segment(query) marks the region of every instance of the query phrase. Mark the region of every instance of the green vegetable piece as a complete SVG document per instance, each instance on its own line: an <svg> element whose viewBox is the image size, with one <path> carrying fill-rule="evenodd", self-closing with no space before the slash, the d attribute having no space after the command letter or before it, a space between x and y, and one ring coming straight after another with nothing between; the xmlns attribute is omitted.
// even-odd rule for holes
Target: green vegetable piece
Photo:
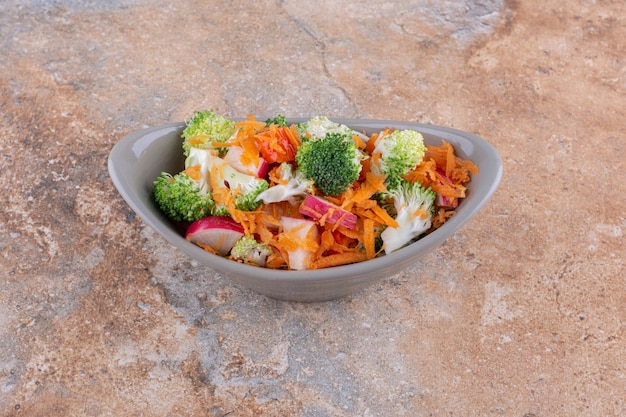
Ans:
<svg viewBox="0 0 626 417"><path fill-rule="evenodd" d="M287 126L286 117L282 115L278 114L275 118L270 118L266 120L266 126L268 126L268 127L272 124L274 124L278 126Z"/></svg>
<svg viewBox="0 0 626 417"><path fill-rule="evenodd" d="M235 244L230 253L233 258L248 263L264 267L266 259L272 252L270 245L266 243L256 241L252 236L243 236Z"/></svg>
<svg viewBox="0 0 626 417"><path fill-rule="evenodd" d="M225 117L216 115L211 109L203 112L196 111L191 119L186 122L186 126L181 135L184 140L183 145L184 155L188 157L191 146L203 149L215 149L213 142L225 143L232 137L235 132L235 123ZM225 153L226 147L218 147L220 154Z"/></svg>
<svg viewBox="0 0 626 417"><path fill-rule="evenodd" d="M194 221L207 216L211 215L214 206L214 202L206 184L202 184L189 176L183 172L181 172L173 176L163 171L153 182L153 194L155 202L167 217L175 221Z"/></svg>
<svg viewBox="0 0 626 417"><path fill-rule="evenodd" d="M296 160L299 170L308 178L312 179L316 187L325 195L336 196L347 190L358 178L361 170L361 160L365 157L358 149L350 134L338 133L327 133L323 138L313 138L303 141L296 154Z"/></svg>
<svg viewBox="0 0 626 417"><path fill-rule="evenodd" d="M387 175L387 185L388 189L395 189L400 183L401 178L421 162L426 150L422 134L414 130L395 130L391 134L379 136L376 140L373 153L380 153L381 156L377 165L372 167L380 173Z"/></svg>

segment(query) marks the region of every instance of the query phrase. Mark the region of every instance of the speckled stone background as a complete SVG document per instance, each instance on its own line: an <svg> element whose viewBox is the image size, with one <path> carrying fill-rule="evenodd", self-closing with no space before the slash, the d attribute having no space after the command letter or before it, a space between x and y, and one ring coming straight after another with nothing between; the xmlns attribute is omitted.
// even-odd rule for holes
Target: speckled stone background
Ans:
<svg viewBox="0 0 626 417"><path fill-rule="evenodd" d="M626 4L621 0L315 1L7 0L0 2L0 275L0 416L517 416L626 416L626 292L625 268L626 197ZM409 120L459 128L482 136L498 148L505 164L501 186L484 210L438 250L401 273L353 296L317 305L274 301L238 286L174 250L131 212L109 180L106 163L111 147L133 129L183 120L194 111L209 108L227 116L316 115Z"/></svg>

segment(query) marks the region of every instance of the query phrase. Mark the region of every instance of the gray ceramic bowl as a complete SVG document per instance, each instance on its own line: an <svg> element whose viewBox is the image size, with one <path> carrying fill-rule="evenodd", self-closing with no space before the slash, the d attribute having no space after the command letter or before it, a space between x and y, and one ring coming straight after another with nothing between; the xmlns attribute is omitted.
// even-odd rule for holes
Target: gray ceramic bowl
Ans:
<svg viewBox="0 0 626 417"><path fill-rule="evenodd" d="M388 255L360 263L318 270L300 271L274 270L241 264L207 252L185 240L153 203L151 195L153 180L163 171L174 173L184 169L180 135L185 126L182 122L144 129L130 134L115 145L110 154L108 164L112 181L128 204L143 221L153 228L171 244L200 263L228 277L237 283L271 297L284 300L307 302L326 301L353 293L397 273L440 245L478 212L496 190L502 174L502 162L495 148L480 137L453 129L407 122L332 118L336 122L345 124L356 130L370 133L379 131L386 127L417 130L422 133L427 144L441 144L442 138L452 144L460 157L473 161L479 168L479 172L468 185L467 196L458 207L455 215L440 228L411 244ZM307 119L288 119L288 123L297 123Z"/></svg>

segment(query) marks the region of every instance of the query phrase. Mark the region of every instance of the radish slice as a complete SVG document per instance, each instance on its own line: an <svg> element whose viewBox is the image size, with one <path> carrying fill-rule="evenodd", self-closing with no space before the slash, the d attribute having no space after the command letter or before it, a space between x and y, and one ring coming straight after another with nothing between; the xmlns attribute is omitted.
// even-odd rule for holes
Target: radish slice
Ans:
<svg viewBox="0 0 626 417"><path fill-rule="evenodd" d="M222 256L226 256L235 244L244 234L244 230L242 226L231 218L226 216L210 216L198 220L192 223L188 228L185 237L186 240L198 245L207 247L213 250L218 254Z"/></svg>
<svg viewBox="0 0 626 417"><path fill-rule="evenodd" d="M447 197L440 194L437 194L437 196L436 203L438 207L447 208L454 208L458 207L458 199L454 197Z"/></svg>
<svg viewBox="0 0 626 417"><path fill-rule="evenodd" d="M437 193L436 205L440 207L449 208L454 208L458 207L459 202L457 198L453 197L447 197ZM452 185L453 181L447 176L444 170L437 168L436 171L440 176L439 183L443 185Z"/></svg>
<svg viewBox="0 0 626 417"><path fill-rule="evenodd" d="M328 201L316 196L308 195L301 204L299 210L299 212L314 219L319 221L323 218L327 222L334 224L338 223L341 226L352 229L356 228L357 220L357 216L354 214Z"/></svg>
<svg viewBox="0 0 626 417"><path fill-rule="evenodd" d="M285 233L293 233L298 239L305 240L313 239L312 240L318 241L319 234L316 223L308 220L283 216L280 221ZM299 270L304 270L309 268L313 253L303 248L292 250L293 251L288 251L288 264L290 269Z"/></svg>
<svg viewBox="0 0 626 417"><path fill-rule="evenodd" d="M269 165L267 161L260 156L258 166L252 162L245 164L240 160L244 152L243 147L234 145L229 147L228 151L224 158L230 165L238 171L250 175L252 175L258 178L264 178L268 171Z"/></svg>

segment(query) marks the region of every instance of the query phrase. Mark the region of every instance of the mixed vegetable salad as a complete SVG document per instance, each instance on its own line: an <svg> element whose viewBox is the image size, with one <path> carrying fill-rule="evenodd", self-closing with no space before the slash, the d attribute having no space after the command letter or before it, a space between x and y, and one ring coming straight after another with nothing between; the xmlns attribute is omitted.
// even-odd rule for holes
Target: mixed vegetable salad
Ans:
<svg viewBox="0 0 626 417"><path fill-rule="evenodd" d="M162 172L153 182L153 199L166 216L183 227L186 239L208 251L241 262L267 268L300 270L324 268L363 261L388 254L441 226L451 216L466 192L466 185L478 171L476 164L455 155L453 147L444 141L438 146L425 145L421 132L390 128L368 135L335 122L324 116L316 116L305 122L289 125L283 115L262 122L251 115L244 121L233 121L208 110L194 113L187 122L181 136L185 169L176 173Z"/></svg>

